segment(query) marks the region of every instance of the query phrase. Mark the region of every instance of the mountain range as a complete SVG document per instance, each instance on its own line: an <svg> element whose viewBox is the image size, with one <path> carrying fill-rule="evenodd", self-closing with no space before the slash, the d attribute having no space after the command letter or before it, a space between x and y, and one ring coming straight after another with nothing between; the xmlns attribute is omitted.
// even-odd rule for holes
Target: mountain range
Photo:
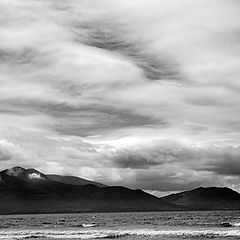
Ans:
<svg viewBox="0 0 240 240"><path fill-rule="evenodd" d="M27 169L20 167L15 167L0 172L0 214L33 213L54 213L59 212L63 213L68 212L108 212L117 211L121 212L126 211L153 211L174 210L180 208L172 204L160 199L141 190L131 190L131 189L119 186L107 186L94 182L83 181L82 179L74 177L67 177L55 175L46 175L34 169Z"/></svg>
<svg viewBox="0 0 240 240"><path fill-rule="evenodd" d="M20 167L14 167L0 172L0 214L55 213L80 212L115 212L138 211L168 211L191 210L227 210L240 209L240 194L228 188L216 188L218 187L205 188L201 187L190 191L174 194L160 198L147 193L139 189L135 190L120 186L109 186L96 182L72 176L46 175L34 169L27 169Z"/></svg>

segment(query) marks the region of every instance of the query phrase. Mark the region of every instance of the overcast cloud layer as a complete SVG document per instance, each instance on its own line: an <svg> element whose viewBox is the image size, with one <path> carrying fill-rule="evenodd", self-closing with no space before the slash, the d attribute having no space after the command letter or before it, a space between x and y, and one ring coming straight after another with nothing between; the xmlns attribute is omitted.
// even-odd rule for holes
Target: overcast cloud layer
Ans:
<svg viewBox="0 0 240 240"><path fill-rule="evenodd" d="M65 0L9 0L0 2L0 155L1 169L18 165L36 168L44 172L75 175L95 180L111 185L123 185L134 188L140 188L161 195L166 193L189 189L200 186L227 186L240 191L240 11L240 2L235 0Z"/></svg>

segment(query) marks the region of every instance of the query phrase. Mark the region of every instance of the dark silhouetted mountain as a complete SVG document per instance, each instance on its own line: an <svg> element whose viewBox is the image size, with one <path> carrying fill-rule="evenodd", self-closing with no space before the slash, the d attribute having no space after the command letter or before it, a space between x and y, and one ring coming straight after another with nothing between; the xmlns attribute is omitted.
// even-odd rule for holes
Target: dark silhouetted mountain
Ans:
<svg viewBox="0 0 240 240"><path fill-rule="evenodd" d="M34 169L25 169L21 167L17 166L10 169L6 169L6 170L0 172L0 180L3 182L7 182L18 179L19 180L28 182L37 181L42 180L40 181L45 181L50 180L47 176L38 171Z"/></svg>
<svg viewBox="0 0 240 240"><path fill-rule="evenodd" d="M141 190L133 190L123 187L100 187L92 184L84 185L69 184L53 180L47 175L45 175L34 169L26 169L19 167L14 167L0 172L0 214L25 213L35 213L78 212L100 212L123 211L151 211L174 210L179 210L179 207L164 201Z"/></svg>
<svg viewBox="0 0 240 240"><path fill-rule="evenodd" d="M225 187L224 188L216 187L211 187L203 188L205 187L201 187L196 189L175 194L172 194L168 196L161 198L161 199L170 203L175 204L179 206L184 207L191 209L204 210L229 210L240 209L240 194L237 192Z"/></svg>
<svg viewBox="0 0 240 240"><path fill-rule="evenodd" d="M53 175L47 175L47 177L54 181L55 181L68 184L77 185L86 185L90 184L95 185L99 187L107 187L106 185L96 182L81 178L73 176L69 176Z"/></svg>

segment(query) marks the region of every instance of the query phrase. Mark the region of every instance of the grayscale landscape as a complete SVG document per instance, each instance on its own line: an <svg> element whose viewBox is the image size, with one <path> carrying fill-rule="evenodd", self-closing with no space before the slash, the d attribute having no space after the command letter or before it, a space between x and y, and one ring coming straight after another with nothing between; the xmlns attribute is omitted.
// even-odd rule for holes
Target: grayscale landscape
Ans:
<svg viewBox="0 0 240 240"><path fill-rule="evenodd" d="M240 2L235 0L8 0L0 2L0 240L104 239L119 238L124 240L221 239L239 240L240 234L240 42Z"/></svg>

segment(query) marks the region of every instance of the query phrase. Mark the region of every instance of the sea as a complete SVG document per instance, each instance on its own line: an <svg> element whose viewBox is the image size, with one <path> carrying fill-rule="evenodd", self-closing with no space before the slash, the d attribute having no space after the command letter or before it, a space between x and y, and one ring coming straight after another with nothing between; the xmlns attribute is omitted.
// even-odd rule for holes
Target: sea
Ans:
<svg viewBox="0 0 240 240"><path fill-rule="evenodd" d="M191 211L186 212L154 212L108 213L98 213L58 214L20 215L4 215L0 216L0 239L9 240L21 240L25 239L32 240L47 240L62 239L66 240L89 239L111 239L134 240L148 240L195 239L240 239L240 211Z"/></svg>

